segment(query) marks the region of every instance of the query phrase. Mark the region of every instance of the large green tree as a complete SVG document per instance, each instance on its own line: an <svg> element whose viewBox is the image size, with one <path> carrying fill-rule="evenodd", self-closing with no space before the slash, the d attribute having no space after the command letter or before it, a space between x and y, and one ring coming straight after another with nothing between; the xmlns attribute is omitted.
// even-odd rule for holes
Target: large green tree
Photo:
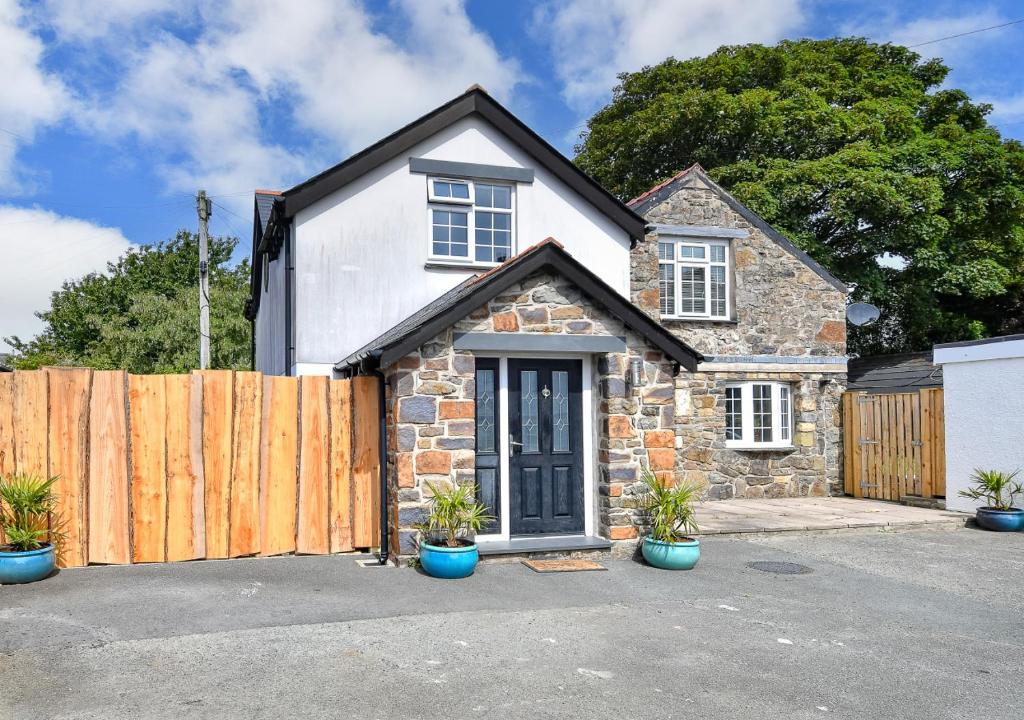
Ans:
<svg viewBox="0 0 1024 720"><path fill-rule="evenodd" d="M634 73L621 74L611 102L592 117L577 149L576 162L621 198L631 198L695 162L704 166L714 178L839 277L854 286L854 298L876 303L884 313L879 324L851 332L850 349L861 353L928 349L933 343L1024 331L1024 146L1004 138L986 121L990 106L974 102L961 90L941 87L949 70L940 60L925 60L907 48L852 39L784 41L773 47L754 45L722 48L707 57L683 61L672 59Z"/></svg>
<svg viewBox="0 0 1024 720"><path fill-rule="evenodd" d="M32 339L5 338L15 350L14 367L26 369L49 365L77 365L108 369L123 368L137 374L185 372L198 367L198 294L199 258L197 237L181 230L173 240L157 244L139 246L108 265L107 272L90 274L67 282L52 295L50 308L36 314L46 323L42 332ZM249 293L249 261L230 266L229 260L238 241L234 238L214 238L210 242L211 367L245 369L250 365L251 326L242 313Z"/></svg>

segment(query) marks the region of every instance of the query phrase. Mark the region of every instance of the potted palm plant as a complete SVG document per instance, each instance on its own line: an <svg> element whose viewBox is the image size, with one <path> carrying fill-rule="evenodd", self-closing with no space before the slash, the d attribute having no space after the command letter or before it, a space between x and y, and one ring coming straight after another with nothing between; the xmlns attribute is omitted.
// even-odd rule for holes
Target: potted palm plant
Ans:
<svg viewBox="0 0 1024 720"><path fill-rule="evenodd" d="M649 564L658 568L674 570L690 570L697 564L700 556L700 541L687 535L698 531L693 506L699 495L698 487L688 483L678 483L668 486L664 485L649 471L645 471L643 479L647 487L646 500L643 507L650 530L642 545L642 555Z"/></svg>
<svg viewBox="0 0 1024 720"><path fill-rule="evenodd" d="M488 507L476 502L471 487L460 485L442 488L428 482L426 486L431 495L431 507L427 520L420 527L419 558L421 566L426 573L434 577L449 579L463 578L473 574L479 559L478 547L472 538L495 518L487 513Z"/></svg>
<svg viewBox="0 0 1024 720"><path fill-rule="evenodd" d="M1019 469L1011 473L1007 473L996 470L986 470L976 469L971 477L973 486L959 492L960 496L977 501L982 501L987 504L976 509L976 522L982 528L995 531L1017 531L1024 530L1024 510L1013 506L1014 496L1024 494L1024 484L1015 480L1020 471Z"/></svg>
<svg viewBox="0 0 1024 720"><path fill-rule="evenodd" d="M56 497L52 490L56 477L47 479L29 475L18 474L0 478L0 526L6 544L0 544L0 584L13 584L33 582L45 578L53 572L63 537L56 509Z"/></svg>

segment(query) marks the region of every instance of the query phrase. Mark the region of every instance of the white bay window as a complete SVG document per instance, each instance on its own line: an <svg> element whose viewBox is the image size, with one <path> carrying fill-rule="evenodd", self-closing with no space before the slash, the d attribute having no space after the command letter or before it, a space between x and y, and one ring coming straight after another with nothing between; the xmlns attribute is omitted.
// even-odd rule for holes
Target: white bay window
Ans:
<svg viewBox="0 0 1024 720"><path fill-rule="evenodd" d="M431 230L429 256L430 261L446 263L494 265L505 261L514 254L513 186L469 180L428 177L428 208Z"/></svg>
<svg viewBox="0 0 1024 720"><path fill-rule="evenodd" d="M751 381L753 382L731 383L725 387L725 438L727 447L742 448L779 448L791 446L793 420L791 387L787 383Z"/></svg>
<svg viewBox="0 0 1024 720"><path fill-rule="evenodd" d="M730 319L730 299L729 241L663 237L659 241L659 291L662 317L672 319Z"/></svg>

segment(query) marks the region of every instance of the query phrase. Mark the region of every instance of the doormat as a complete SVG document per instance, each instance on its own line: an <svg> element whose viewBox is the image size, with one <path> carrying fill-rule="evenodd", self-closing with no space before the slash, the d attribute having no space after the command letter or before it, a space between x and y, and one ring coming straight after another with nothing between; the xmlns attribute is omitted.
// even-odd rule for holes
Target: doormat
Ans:
<svg viewBox="0 0 1024 720"><path fill-rule="evenodd" d="M608 569L597 562L591 560L581 559L562 559L560 560L522 560L523 564L538 573L570 572L591 571L603 571Z"/></svg>

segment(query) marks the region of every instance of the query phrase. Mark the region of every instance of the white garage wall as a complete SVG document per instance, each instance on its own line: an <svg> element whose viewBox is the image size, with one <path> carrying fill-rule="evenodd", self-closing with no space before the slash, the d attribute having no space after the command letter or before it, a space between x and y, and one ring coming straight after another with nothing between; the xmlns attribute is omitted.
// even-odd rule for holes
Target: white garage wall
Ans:
<svg viewBox="0 0 1024 720"><path fill-rule="evenodd" d="M975 468L1009 471L1024 467L1024 339L1016 341L954 347L935 347L935 363L943 365L946 463L946 504L949 509L969 511L981 504L958 496L958 491L969 486L969 479ZM1024 497L1017 497L1018 506L1024 505Z"/></svg>

